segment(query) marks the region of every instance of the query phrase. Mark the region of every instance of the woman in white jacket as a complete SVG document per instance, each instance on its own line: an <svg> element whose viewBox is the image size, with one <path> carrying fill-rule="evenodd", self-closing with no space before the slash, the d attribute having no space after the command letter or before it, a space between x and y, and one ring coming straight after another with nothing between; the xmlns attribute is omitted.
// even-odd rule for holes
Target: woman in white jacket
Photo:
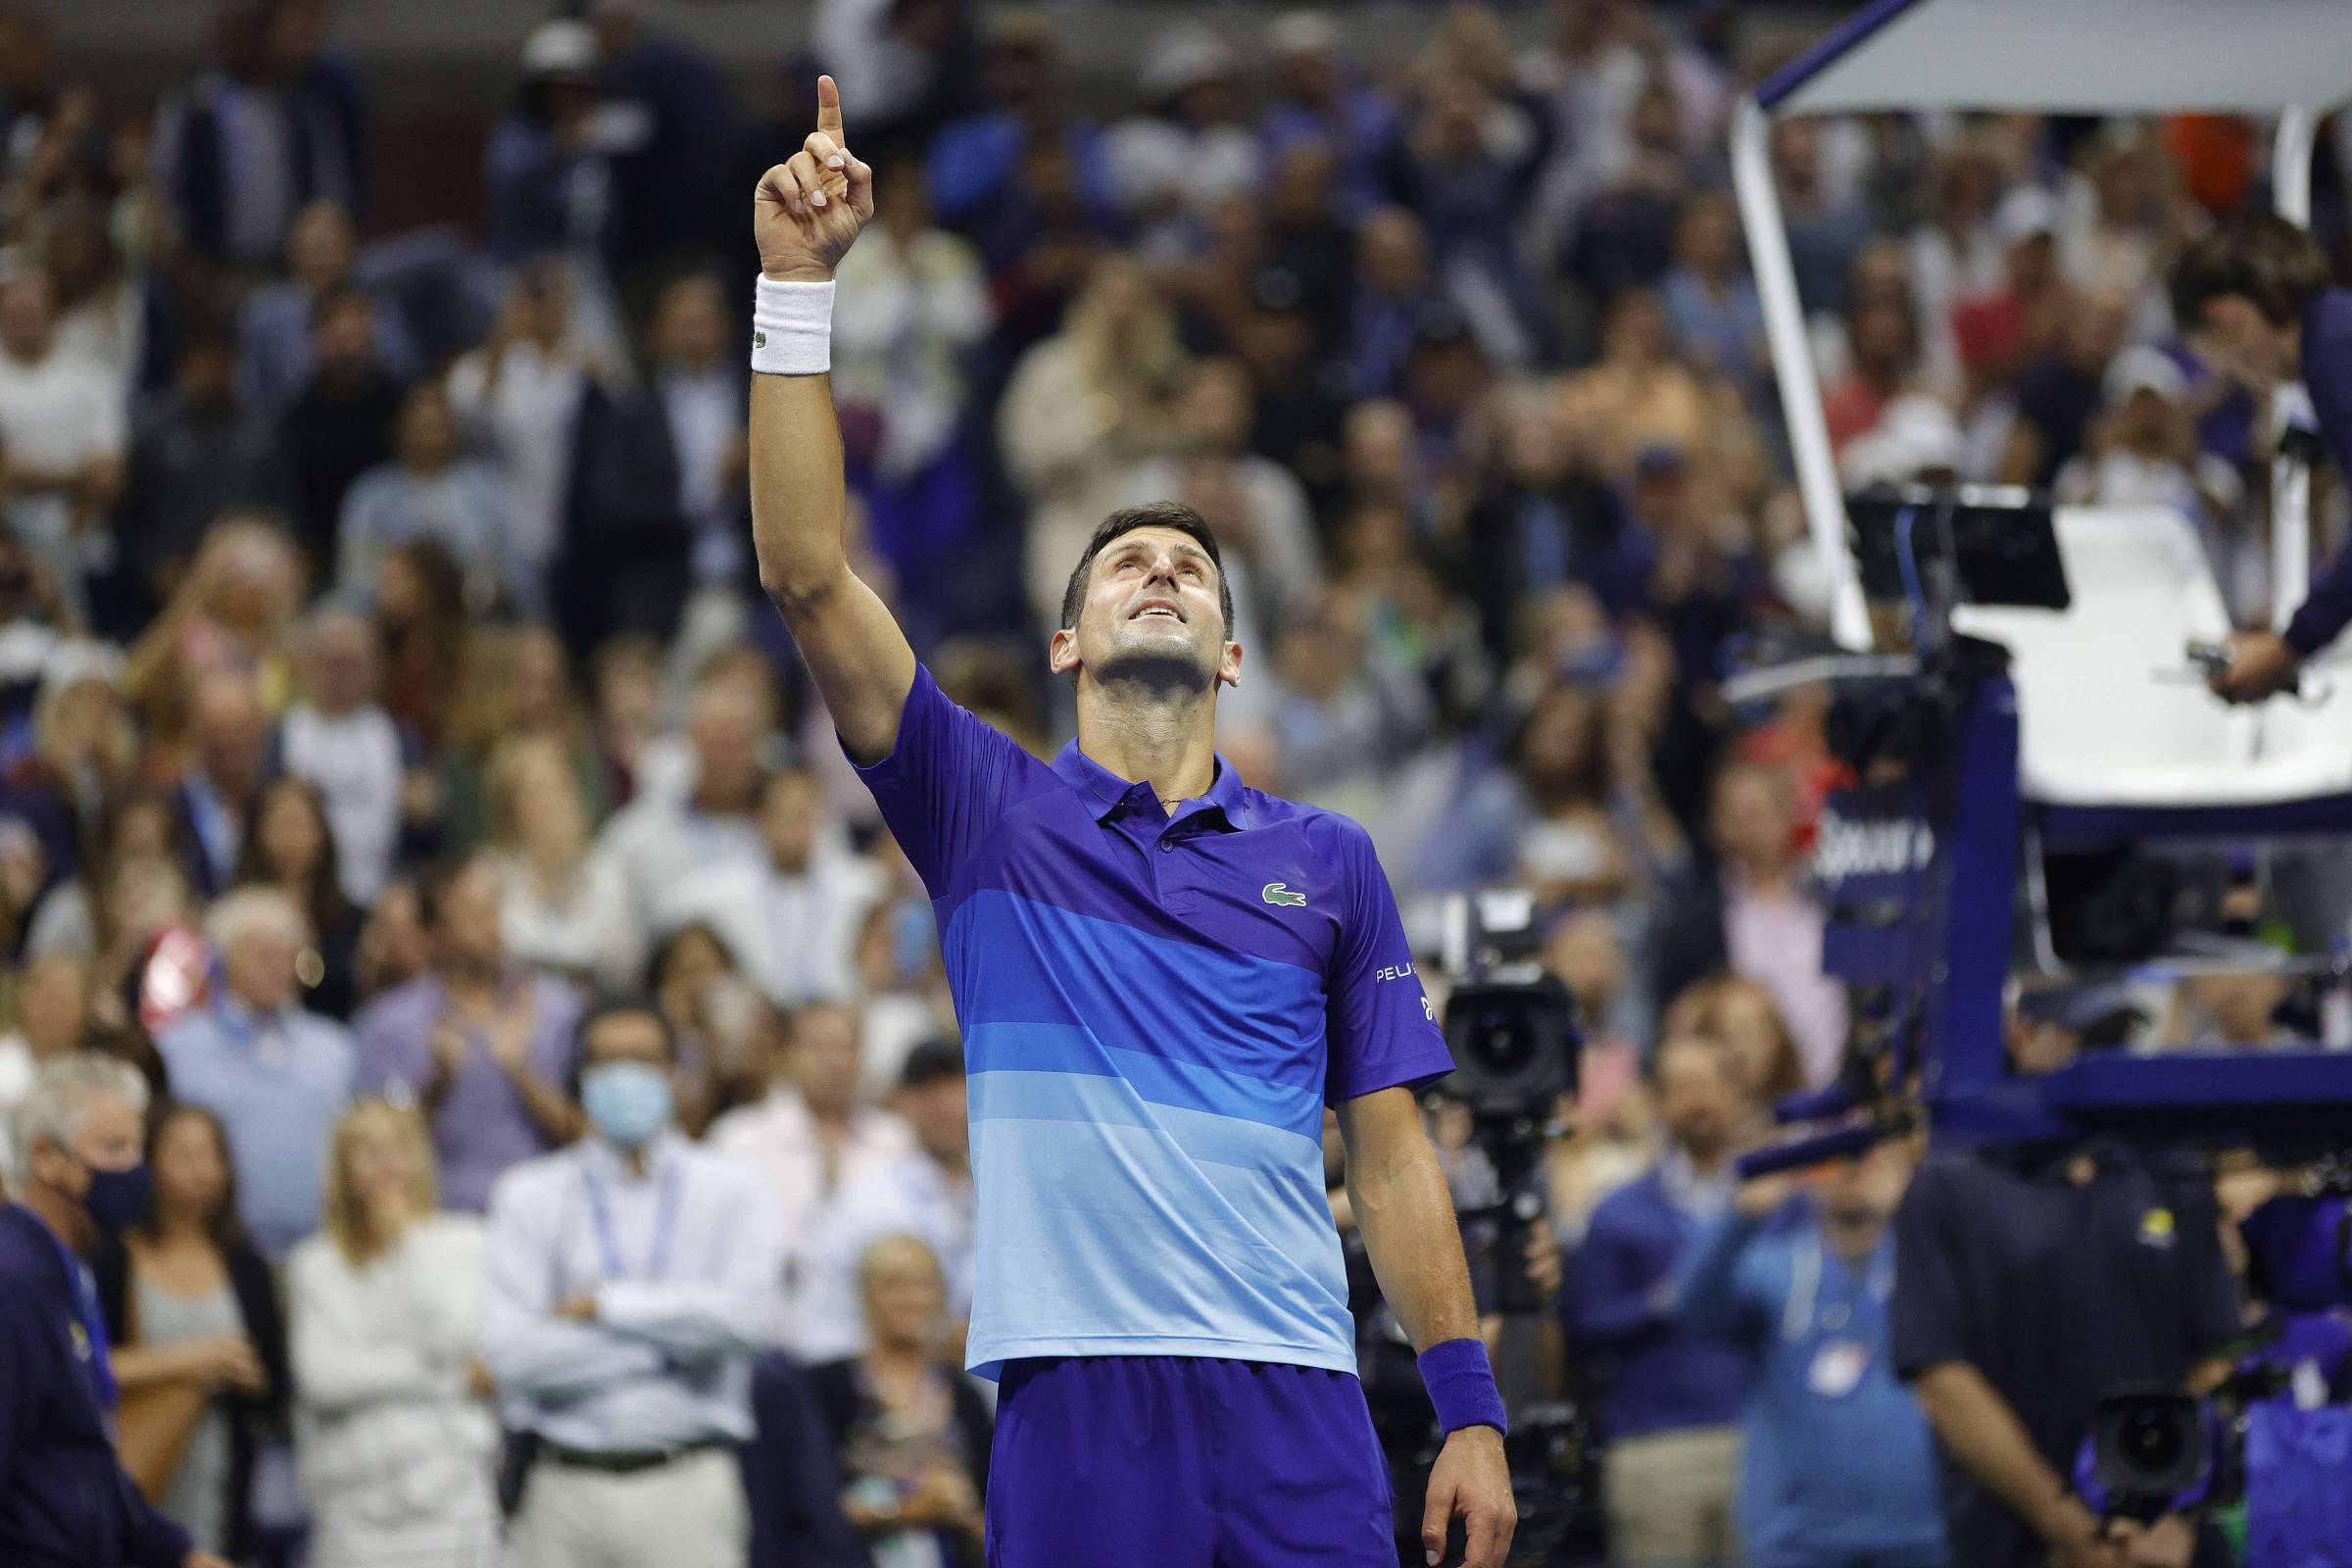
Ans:
<svg viewBox="0 0 2352 1568"><path fill-rule="evenodd" d="M431 1146L414 1112L372 1100L349 1109L335 1129L325 1180L324 1231L299 1246L289 1264L297 1453L314 1515L312 1568L488 1568L496 1551L498 1517L492 1479L498 1436L478 1349L482 1237L477 1221L437 1211Z"/></svg>

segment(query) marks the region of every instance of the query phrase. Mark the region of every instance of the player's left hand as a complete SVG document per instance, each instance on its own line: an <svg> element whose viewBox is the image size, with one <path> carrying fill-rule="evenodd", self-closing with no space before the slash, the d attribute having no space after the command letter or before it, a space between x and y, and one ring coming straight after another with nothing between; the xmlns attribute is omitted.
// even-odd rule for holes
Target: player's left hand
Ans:
<svg viewBox="0 0 2352 1568"><path fill-rule="evenodd" d="M1436 1568L1444 1554L1450 1520L1457 1515L1465 1520L1466 1545L1462 1568L1502 1568L1515 1530L1516 1511L1501 1434L1489 1425L1462 1427L1449 1434L1431 1472L1421 1532L1427 1563Z"/></svg>

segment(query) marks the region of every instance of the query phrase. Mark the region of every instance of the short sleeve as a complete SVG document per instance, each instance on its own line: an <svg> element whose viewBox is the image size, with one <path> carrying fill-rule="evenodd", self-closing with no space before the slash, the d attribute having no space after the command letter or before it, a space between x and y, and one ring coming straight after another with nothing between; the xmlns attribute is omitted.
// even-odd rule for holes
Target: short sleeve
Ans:
<svg viewBox="0 0 2352 1568"><path fill-rule="evenodd" d="M1326 1101L1335 1103L1396 1085L1421 1086L1453 1070L1435 1010L1423 989L1389 882L1363 827L1342 817L1339 843L1346 911L1328 981Z"/></svg>
<svg viewBox="0 0 2352 1568"><path fill-rule="evenodd" d="M1908 1188L1895 1218L1896 1275L1892 1305L1892 1352L1897 1375L1908 1380L1937 1365L1972 1360L1965 1337L1964 1308L1947 1211L1951 1208L1950 1170L1933 1161L1923 1165Z"/></svg>
<svg viewBox="0 0 2352 1568"><path fill-rule="evenodd" d="M942 694L926 666L918 665L901 715L893 753L873 765L855 768L876 802L884 821L934 900L944 897L964 859L1010 808L1035 790L1051 770L1010 739Z"/></svg>

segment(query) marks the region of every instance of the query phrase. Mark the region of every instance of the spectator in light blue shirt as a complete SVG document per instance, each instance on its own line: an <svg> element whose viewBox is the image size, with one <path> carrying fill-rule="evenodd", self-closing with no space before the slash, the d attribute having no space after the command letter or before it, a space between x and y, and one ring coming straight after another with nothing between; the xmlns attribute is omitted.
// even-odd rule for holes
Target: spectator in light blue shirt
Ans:
<svg viewBox="0 0 2352 1568"><path fill-rule="evenodd" d="M413 389L403 402L396 428L395 459L361 475L344 498L338 534L338 581L344 592L364 599L371 594L381 559L396 545L429 537L445 545L465 567L468 605L478 612L498 601L526 611L538 606L542 586L514 547L504 486L496 469L482 461L459 456L458 427L444 386L428 381Z"/></svg>
<svg viewBox="0 0 2352 1568"><path fill-rule="evenodd" d="M1678 225L1675 266L1662 280L1661 291L1676 349L1694 367L1730 377L1751 396L1760 389L1769 364L1761 305L1752 279L1740 264L1739 219L1730 194L1717 191L1695 195L1687 205Z"/></svg>
<svg viewBox="0 0 2352 1568"><path fill-rule="evenodd" d="M322 1157L333 1124L354 1092L355 1051L351 1036L334 1021L301 1010L295 1004L299 962L310 942L305 916L282 893L269 888L246 886L218 901L208 920L208 933L221 959L222 983L211 1003L181 1014L158 1041L176 1098L210 1109L225 1127L234 1161L243 1221L264 1253L276 1261L318 1226Z"/></svg>
<svg viewBox="0 0 2352 1568"><path fill-rule="evenodd" d="M1692 1331L1736 1335L1749 1348L1758 1375L1745 1418L1739 1524L1748 1568L1932 1568L1947 1560L1933 1447L1923 1413L1892 1366L1889 1312L1896 1262L1890 1221L1907 1180L1910 1157L1892 1142L1839 1167L1802 1206L1791 1203L1793 1180L1784 1175L1744 1183L1730 1207L1695 1237L1678 1267L1676 1295L1683 1323ZM1787 1211L1792 1222L1774 1229L1766 1221Z"/></svg>

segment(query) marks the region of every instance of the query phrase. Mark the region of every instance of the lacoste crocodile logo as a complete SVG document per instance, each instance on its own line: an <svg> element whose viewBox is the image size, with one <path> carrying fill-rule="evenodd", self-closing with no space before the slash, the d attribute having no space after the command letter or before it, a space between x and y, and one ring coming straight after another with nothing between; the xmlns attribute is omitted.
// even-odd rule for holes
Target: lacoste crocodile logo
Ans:
<svg viewBox="0 0 2352 1568"><path fill-rule="evenodd" d="M1306 906L1307 900L1304 894L1291 890L1282 882L1274 882L1265 885L1261 892L1262 899L1267 905L1301 906Z"/></svg>

